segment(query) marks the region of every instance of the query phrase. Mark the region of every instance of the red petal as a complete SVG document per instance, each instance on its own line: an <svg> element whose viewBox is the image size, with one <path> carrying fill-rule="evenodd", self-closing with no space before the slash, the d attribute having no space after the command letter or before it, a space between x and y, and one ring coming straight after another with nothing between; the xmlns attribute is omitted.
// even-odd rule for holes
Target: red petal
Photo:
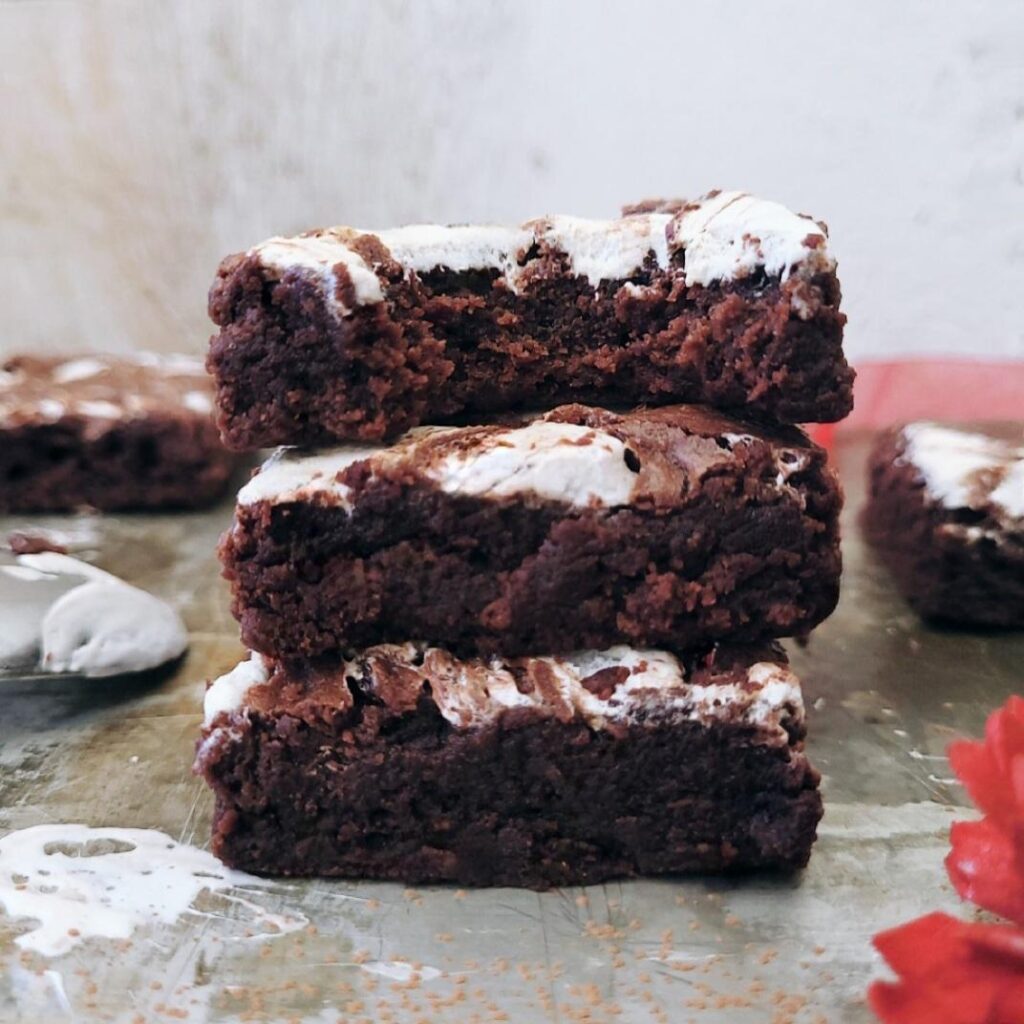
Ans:
<svg viewBox="0 0 1024 1024"><path fill-rule="evenodd" d="M943 1005L941 996L924 991L912 990L907 986L899 983L876 981L870 987L868 993L868 1005L885 1024L961 1024L954 1018L942 1018Z"/></svg>
<svg viewBox="0 0 1024 1024"><path fill-rule="evenodd" d="M943 914L932 914L877 936L874 943L901 977L897 983L876 983L869 991L869 1003L886 1024L1024 1024L1024 931L1010 926L965 923Z"/></svg>
<svg viewBox="0 0 1024 1024"><path fill-rule="evenodd" d="M952 848L945 862L950 879L959 895L985 909L1024 925L1024 854L1011 839L988 819L975 822L957 822L952 825L950 837Z"/></svg>
<svg viewBox="0 0 1024 1024"><path fill-rule="evenodd" d="M953 744L959 749L957 757L962 760L967 774L963 780L980 808L1009 824L1015 821L1024 821L1024 697L1011 697L1004 706L992 713L987 721L984 740L977 744Z"/></svg>
<svg viewBox="0 0 1024 1024"><path fill-rule="evenodd" d="M926 976L949 961L951 953L959 938L962 922L944 913L936 912L875 935L874 945L897 974L909 978Z"/></svg>
<svg viewBox="0 0 1024 1024"><path fill-rule="evenodd" d="M992 713L987 721L984 740L979 742L961 741L952 744L949 749L949 759L955 773L962 781L976 805L999 824L1004 831L1024 830L1024 697L1011 697L1004 706Z"/></svg>
<svg viewBox="0 0 1024 1024"><path fill-rule="evenodd" d="M1001 774L1011 784L1004 798L1015 806L1018 816L1024 815L1024 790L1020 787L1024 779L1024 700L1018 697L1009 699L1006 704L991 715L987 723L985 743L990 749Z"/></svg>
<svg viewBox="0 0 1024 1024"><path fill-rule="evenodd" d="M998 749L1004 748L1010 751L1021 752L1024 748L1024 698L1014 695L1009 698L1003 706L991 714L986 724L986 742Z"/></svg>
<svg viewBox="0 0 1024 1024"><path fill-rule="evenodd" d="M988 741L982 742L959 741L951 745L948 751L949 760L954 773L963 783L975 805L985 813L1002 820L1013 820L1016 814L1016 807L1005 773Z"/></svg>

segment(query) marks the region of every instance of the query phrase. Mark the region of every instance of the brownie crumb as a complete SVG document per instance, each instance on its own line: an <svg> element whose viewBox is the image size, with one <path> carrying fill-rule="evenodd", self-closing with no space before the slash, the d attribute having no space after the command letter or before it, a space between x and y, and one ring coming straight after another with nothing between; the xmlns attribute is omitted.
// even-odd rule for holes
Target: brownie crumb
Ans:
<svg viewBox="0 0 1024 1024"><path fill-rule="evenodd" d="M66 555L68 551L67 547L41 534L33 534L22 532L12 532L8 537L8 544L11 551L16 555L36 554L48 552Z"/></svg>

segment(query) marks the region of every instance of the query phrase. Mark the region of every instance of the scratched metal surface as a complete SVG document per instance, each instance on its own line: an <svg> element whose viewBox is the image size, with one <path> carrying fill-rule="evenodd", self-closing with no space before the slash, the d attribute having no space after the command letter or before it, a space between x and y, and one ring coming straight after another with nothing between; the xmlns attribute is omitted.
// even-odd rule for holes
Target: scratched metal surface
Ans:
<svg viewBox="0 0 1024 1024"><path fill-rule="evenodd" d="M980 731L987 711L1021 686L1024 638L936 631L921 626L889 589L884 573L863 549L853 522L862 494L863 442L848 442L838 456L848 495L844 589L840 609L793 658L810 704L810 753L823 773L827 812L810 868L798 879L638 881L562 892L407 890L395 885L350 883L280 883L251 897L270 909L305 916L309 927L285 936L254 936L245 906L213 895L171 926L142 930L128 944L91 940L50 961L14 948L13 939L28 926L0 915L0 1021L381 1021L694 1022L700 1024L859 1022L870 1019L861 999L868 979L880 969L869 943L872 932L929 909L957 907L942 872L946 829L964 801L942 755L951 736ZM206 845L211 800L189 771L204 679L230 667L241 654L212 549L231 512L227 504L203 515L37 520L73 532L101 565L176 602L192 631L192 652L175 673L144 688L127 689L115 683L45 684L0 693L0 833L50 821L157 828L187 842ZM3 530L28 525L21 519L0 521Z"/></svg>

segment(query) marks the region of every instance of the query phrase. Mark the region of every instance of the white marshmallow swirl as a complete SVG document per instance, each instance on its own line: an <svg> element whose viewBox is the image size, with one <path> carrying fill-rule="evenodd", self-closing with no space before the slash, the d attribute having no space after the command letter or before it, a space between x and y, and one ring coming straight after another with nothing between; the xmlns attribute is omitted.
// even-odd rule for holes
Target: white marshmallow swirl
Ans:
<svg viewBox="0 0 1024 1024"><path fill-rule="evenodd" d="M327 228L292 237L273 237L248 252L277 277L293 271L315 280L333 314L343 318L359 306L383 302L387 289L378 272L383 257L369 255L380 245L405 274L420 275L442 266L453 271L494 270L505 287L517 294L529 279L534 250L564 254L570 273L586 279L595 289L604 281L626 281L641 271L648 259L656 270L668 271L676 253L683 252L687 286L740 279L760 269L785 281L794 271L805 277L835 269L824 227L805 215L795 214L782 205L738 191L720 191L684 205L679 213L643 213L612 220L595 220L561 215L537 218L515 228L495 225L413 225L377 232L344 227ZM794 307L798 315L805 315L799 302Z"/></svg>

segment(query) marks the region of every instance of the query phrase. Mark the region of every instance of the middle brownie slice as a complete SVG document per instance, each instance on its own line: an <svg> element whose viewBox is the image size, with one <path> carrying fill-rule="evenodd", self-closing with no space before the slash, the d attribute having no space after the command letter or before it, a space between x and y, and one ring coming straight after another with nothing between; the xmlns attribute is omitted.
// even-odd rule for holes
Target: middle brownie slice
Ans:
<svg viewBox="0 0 1024 1024"><path fill-rule="evenodd" d="M426 639L460 653L546 654L625 643L679 651L725 639L744 642L808 632L835 608L841 567L838 532L841 491L824 453L795 428L765 428L690 405L622 413L570 404L533 419L480 426L415 429L390 446L347 446L311 453L282 448L240 492L235 521L220 548L246 645L284 660L382 643Z"/></svg>

